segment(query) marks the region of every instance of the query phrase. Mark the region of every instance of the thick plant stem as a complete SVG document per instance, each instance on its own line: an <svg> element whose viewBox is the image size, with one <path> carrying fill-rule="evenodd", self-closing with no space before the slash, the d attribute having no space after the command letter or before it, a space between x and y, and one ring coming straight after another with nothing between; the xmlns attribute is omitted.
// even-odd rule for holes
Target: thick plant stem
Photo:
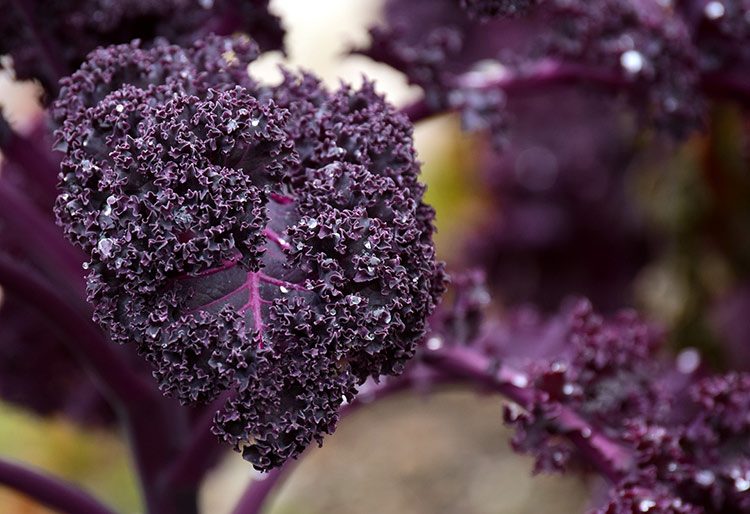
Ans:
<svg viewBox="0 0 750 514"><path fill-rule="evenodd" d="M430 107L425 99L420 99L404 106L399 111L401 114L406 116L413 124L427 119L433 116L440 114L440 111Z"/></svg>
<svg viewBox="0 0 750 514"><path fill-rule="evenodd" d="M211 430L215 413L232 397L231 393L226 393L210 404L206 406L203 413L194 424L178 455L165 472L164 481L165 488L197 487L201 482L207 472L215 462L223 448Z"/></svg>
<svg viewBox="0 0 750 514"><path fill-rule="evenodd" d="M163 486L163 474L178 451L175 445L175 428L170 425L170 421L175 419L174 408L178 408L172 401L158 395L139 405L127 405L123 417L123 425L126 430L137 473L147 514L191 514L197 510L195 488L167 488Z"/></svg>
<svg viewBox="0 0 750 514"><path fill-rule="evenodd" d="M24 174L21 183L33 188L38 195L34 202L11 178L4 175L0 177L0 220L4 226L4 235L9 238L29 256L37 266L46 271L49 278L65 288L75 291L82 299L85 295L82 267L85 255L65 240L61 230L55 225L52 206L56 192L56 186L58 167L51 152L37 142L16 133L0 113L0 148L4 157Z"/></svg>
<svg viewBox="0 0 750 514"><path fill-rule="evenodd" d="M275 469L265 474L262 479L254 479L246 489L232 513L233 514L260 514L263 510L271 493L276 489L278 484L289 474L298 461L294 460L289 460L282 467Z"/></svg>
<svg viewBox="0 0 750 514"><path fill-rule="evenodd" d="M282 466L269 472L260 479L253 480L247 487L235 508L232 514L260 514L267 505L270 495L277 490L279 486L292 470L309 452L305 452L296 460L289 460ZM386 380L365 389L351 402L343 406L340 411L340 417L346 416L373 402L409 389L416 385L409 374L405 374L399 377ZM440 377L430 377L431 383L440 382Z"/></svg>
<svg viewBox="0 0 750 514"><path fill-rule="evenodd" d="M76 249L65 240L59 228L55 226L51 214L47 216L36 207L17 189L4 180L0 180L0 217L8 234L18 246L23 247L25 253L56 279L57 284L73 291L81 298L85 297L82 267L83 258Z"/></svg>
<svg viewBox="0 0 750 514"><path fill-rule="evenodd" d="M57 289L32 270L0 255L0 282L7 293L26 303L30 308L42 310L44 314L64 336L63 341L70 341L69 349L91 374L94 381L116 409L129 436L148 511L153 514L179 514L179 509L168 509L170 492L159 492L159 476L176 451L170 444L175 432L172 412L177 406L174 402L162 397L152 384L133 371L114 345L110 344L88 318L81 313L84 307L76 308L71 299L62 297Z"/></svg>
<svg viewBox="0 0 750 514"><path fill-rule="evenodd" d="M488 90L501 89L507 93L514 92L526 92L558 84L581 83L587 83L610 88L628 87L633 83L623 75L609 70L579 63L562 61L554 59L542 59L538 61L511 69L502 68L488 72L479 71L475 72L468 72L458 76L451 85L452 87L476 90Z"/></svg>
<svg viewBox="0 0 750 514"><path fill-rule="evenodd" d="M69 350L81 360L87 368L93 372L95 380L100 384L107 397L118 403L136 405L153 396L154 390L147 382L138 377L123 359L114 346L108 343L101 332L81 312L83 306L77 308L70 299L62 296L55 287L48 283L32 269L17 263L6 257L0 256L0 283L7 292L25 303L32 309L39 309L44 316L54 323L54 328L67 336L63 339L72 341Z"/></svg>
<svg viewBox="0 0 750 514"><path fill-rule="evenodd" d="M100 390L117 411L129 440L141 485L142 493L148 512L154 514L180 514L196 511L195 487L166 489L163 475L179 451L175 410L179 408L176 402L164 398L150 379L139 374L116 346L110 343L99 328L91 321L91 309L85 301L84 283L81 268L83 257L63 237L51 216L39 210L25 195L6 180L0 180L0 215L13 242L22 248L38 267L47 271L44 275L33 268L6 257L0 257L0 283L5 289L33 309L38 309L64 337L70 351L90 374ZM39 169L50 164L45 159L34 154L42 151L27 148L22 151L12 151L19 137L4 123L0 123L0 145L29 178L49 175L50 169Z"/></svg>
<svg viewBox="0 0 750 514"><path fill-rule="evenodd" d="M720 73L704 74L701 78L701 85L703 90L710 95L740 102L746 106L750 104L750 78L746 73L740 72L724 72Z"/></svg>
<svg viewBox="0 0 750 514"><path fill-rule="evenodd" d="M479 71L467 72L454 78L447 86L460 90L482 91L501 90L506 93L526 93L556 84L579 83L588 83L609 88L620 88L632 83L620 74L590 66L550 59L543 59L516 69L501 68L487 72ZM408 116L413 124L445 111L462 109L464 106L460 103L448 105L436 109L427 104L425 100L419 100L402 108L400 112Z"/></svg>
<svg viewBox="0 0 750 514"><path fill-rule="evenodd" d="M52 200L56 192L57 177L59 170L59 165L51 151L38 140L24 136L14 131L0 111L0 148L5 158L17 165L34 184L34 188Z"/></svg>
<svg viewBox="0 0 750 514"><path fill-rule="evenodd" d="M0 484L30 497L41 504L56 511L67 514L114 514L114 511L110 509L88 494L76 487L39 471L33 470L25 466L0 459Z"/></svg>
<svg viewBox="0 0 750 514"><path fill-rule="evenodd" d="M4 180L0 180L0 216L15 244L20 245L38 267L47 271L45 275L5 257L0 257L0 283L5 289L33 309L41 309L42 313L64 337L70 351L90 373L94 381L116 410L129 439L148 512L155 514L176 514L195 510L195 489L188 489L179 495L162 487L162 475L177 452L175 440L175 415L176 403L164 398L148 377L141 377L124 357L119 348L111 344L91 320L91 309L84 300L84 283L81 268L83 256L64 239L52 217L41 211L20 191ZM31 179L50 175L46 159L36 154L42 150L30 148L14 149L20 137L2 122L1 145L9 158Z"/></svg>
<svg viewBox="0 0 750 514"><path fill-rule="evenodd" d="M616 91L631 88L635 83L622 74L610 70L589 65L548 58L517 68L499 68L488 71L472 71L456 76L447 86L456 90L479 91L502 90L505 94L531 92L556 84L584 83L611 89ZM745 104L750 104L750 81L745 74L728 72L702 74L699 87L708 95L740 101ZM444 112L463 109L461 104L437 106L431 106L424 98L400 108L400 112L408 117L413 124Z"/></svg>

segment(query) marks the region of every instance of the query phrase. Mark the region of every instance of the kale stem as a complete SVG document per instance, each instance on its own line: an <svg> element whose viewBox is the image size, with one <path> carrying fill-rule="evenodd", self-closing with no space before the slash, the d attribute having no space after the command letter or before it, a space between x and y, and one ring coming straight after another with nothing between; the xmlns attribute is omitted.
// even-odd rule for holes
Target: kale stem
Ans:
<svg viewBox="0 0 750 514"><path fill-rule="evenodd" d="M47 216L37 208L19 191L6 180L0 180L0 219L7 234L15 244L22 248L25 254L46 271L50 277L60 278L63 282L57 284L73 291L81 298L85 296L82 266L83 256L65 240L59 228L55 225L51 216Z"/></svg>
<svg viewBox="0 0 750 514"><path fill-rule="evenodd" d="M42 203L50 202L47 211L37 205L12 182L11 176L0 176L0 220L3 224L4 232L36 264L46 271L48 276L57 282L58 277L64 281L58 285L71 289L81 296L85 296L82 267L84 256L64 239L62 232L55 224L51 209L55 194L57 172L58 168L50 151L33 141L16 133L0 113L0 148L5 158L23 171L25 183L36 192L42 192Z"/></svg>
<svg viewBox="0 0 750 514"><path fill-rule="evenodd" d="M236 514L258 514L262 512L272 492L276 490L291 471L309 452L305 451L297 460L289 460L280 467L273 470L264 475L262 479L255 479L248 486L232 512ZM339 413L340 417L346 416L363 407L375 401L409 389L416 385L410 375L407 373L399 377L386 380L377 384L361 393L351 402L343 406ZM431 377L430 384L440 381L438 377ZM421 381L425 377L419 377Z"/></svg>
<svg viewBox="0 0 750 514"><path fill-rule="evenodd" d="M179 454L165 472L165 486L167 490L184 486L196 486L201 482L206 473L215 463L217 456L224 450L211 430L215 413L232 397L232 393L225 393L205 408L203 413L194 424L193 428Z"/></svg>
<svg viewBox="0 0 750 514"><path fill-rule="evenodd" d="M92 496L78 488L59 479L23 465L10 462L4 459L0 459L0 484L15 490L30 497L42 505L66 514L114 514L114 511L105 506Z"/></svg>
<svg viewBox="0 0 750 514"><path fill-rule="evenodd" d="M601 68L583 64L552 59L543 59L516 69L502 68L490 71L469 71L455 77L447 85L455 90L463 92L501 90L506 94L531 92L554 84L585 83L615 89L628 88L632 83L624 75ZM746 74L739 72L704 73L701 79L701 88L709 95L737 100L750 104L750 80ZM400 108L400 112L409 118L412 123L419 122L446 111L459 110L464 106L460 103L433 108L424 98Z"/></svg>
<svg viewBox="0 0 750 514"><path fill-rule="evenodd" d="M427 119L435 115L440 114L437 110L433 109L429 106L427 101L423 98L405 106L400 109L399 112L407 117L413 124Z"/></svg>
<svg viewBox="0 0 750 514"><path fill-rule="evenodd" d="M69 297L63 297L57 289L31 268L0 255L0 282L7 294L14 296L32 308L36 309L60 331L66 336L63 340L70 341L69 350L86 364L87 369L91 370L109 398L122 403L137 403L145 400L153 395L153 389L137 376L117 351L115 346L106 341L102 333L82 312L86 310L86 305L77 306Z"/></svg>
<svg viewBox="0 0 750 514"><path fill-rule="evenodd" d="M505 365L496 366L492 359L468 347L449 347L444 349L426 352L423 356L424 361L456 378L488 387L524 408L528 409L533 408L537 392L532 387L528 387L526 375ZM625 448L608 438L575 412L561 404L555 419L549 420L561 435L566 436L577 448L580 454L596 471L613 483L617 483L631 462L631 455Z"/></svg>
<svg viewBox="0 0 750 514"><path fill-rule="evenodd" d="M51 150L37 140L21 135L12 128L0 111L0 149L5 157L9 161L14 163L28 175L30 182L34 181L34 187L44 193L45 200L52 200L56 194L57 176L60 169Z"/></svg>
<svg viewBox="0 0 750 514"><path fill-rule="evenodd" d="M340 410L340 416L348 415L362 407L395 394L422 386L433 386L442 384L471 385L477 389L495 392L526 408L532 407L537 393L533 388L527 386L527 377L522 373L507 366L496 366L491 359L468 347L448 347L438 350L426 351L421 355L419 363L399 377L388 379L360 392L356 398ZM598 472L612 483L617 483L629 465L631 457L628 451L597 430L571 409L562 406L555 419L550 421L555 424L558 431L575 445L584 459ZM270 471L264 479L251 481L235 508L232 514L258 514L262 512L271 494L289 474L298 461L289 460L281 467ZM299 457L304 458L306 452Z"/></svg>
<svg viewBox="0 0 750 514"><path fill-rule="evenodd" d="M81 268L83 256L65 240L52 218L41 211L22 193L6 180L0 180L0 214L6 233L44 273L0 255L0 282L8 294L13 294L31 308L35 309L61 333L71 352L91 374L98 387L116 409L129 437L144 499L150 513L167 514L186 512L186 507L176 505L181 502L195 504L195 491L191 490L182 495L159 488L161 474L169 465L176 452L174 445L174 414L177 404L164 398L146 377L142 379L120 352L91 321L91 309L84 300L85 292ZM43 157L35 156L33 151L13 152L12 142L18 137L6 125L0 122L0 144L8 157L21 166L33 179L44 172L37 166L44 163Z"/></svg>
<svg viewBox="0 0 750 514"><path fill-rule="evenodd" d="M583 82L610 88L620 88L631 84L623 75L591 66L551 59L542 59L536 62L517 68L501 68L490 71L470 71L454 77L447 85L455 90L464 92L501 90L506 93L525 93L556 84L576 83ZM432 108L424 98L402 108L400 112L409 117L413 124L440 113L441 109ZM454 104L445 106L442 110L459 110L464 107L460 101Z"/></svg>
<svg viewBox="0 0 750 514"><path fill-rule="evenodd" d="M720 98L725 98L739 101L746 105L750 104L750 77L747 73L737 72L720 72L716 73L703 74L701 78L701 85L703 90L707 93Z"/></svg>
<svg viewBox="0 0 750 514"><path fill-rule="evenodd" d="M262 479L254 479L246 489L232 513L233 514L261 514L272 491L276 489L278 484L290 473L292 468L298 463L298 460L289 460L282 466L266 473ZM301 458L308 453L303 453Z"/></svg>
<svg viewBox="0 0 750 514"><path fill-rule="evenodd" d="M451 85L456 88L479 91L501 89L506 93L515 92L525 92L544 87L557 84L578 83L589 83L602 86L618 88L632 84L624 75L589 65L552 59L540 59L539 61L516 68L502 68L488 72L476 71L467 72L455 78Z"/></svg>
<svg viewBox="0 0 750 514"><path fill-rule="evenodd" d="M179 510L167 508L177 499L171 497L171 491L159 491L159 475L170 461L175 450L170 444L175 432L173 410L177 407L176 403L165 398L147 381L142 379L130 366L117 347L105 339L102 333L83 313L88 308L85 304L77 307L75 298L63 297L55 286L49 283L35 271L4 256L0 256L0 281L6 293L19 299L33 309L37 309L53 326L63 334L69 350L91 374L94 381L116 409L130 437L131 446L142 487L143 495L150 514L179 514Z"/></svg>

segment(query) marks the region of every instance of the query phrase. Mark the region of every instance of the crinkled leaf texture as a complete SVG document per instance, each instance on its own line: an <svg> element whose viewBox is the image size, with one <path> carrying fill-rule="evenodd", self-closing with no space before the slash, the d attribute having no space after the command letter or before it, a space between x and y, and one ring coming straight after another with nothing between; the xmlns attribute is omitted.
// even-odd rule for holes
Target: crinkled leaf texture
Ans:
<svg viewBox="0 0 750 514"><path fill-rule="evenodd" d="M334 429L339 407L367 377L399 373L414 352L445 281L431 242L433 211L422 203L424 188L419 182L410 124L366 84L359 91L344 87L331 94L312 76L287 73L280 86L259 86L246 72L247 64L257 56L257 47L248 40L213 37L188 49L162 44L145 50L136 43L98 50L63 86L60 98L54 106L60 148L66 152L56 212L68 238L89 253L88 293L98 321L116 341L133 343L151 364L163 390L186 403L211 401L226 393L229 399L216 416L214 431L260 470L276 467Z"/></svg>
<svg viewBox="0 0 750 514"><path fill-rule="evenodd" d="M663 351L663 332L627 309L610 316L598 315L587 300L576 300L564 306L557 315L544 316L530 306L507 311L501 316L494 315L481 273L474 272L450 277L454 288L451 302L444 302L432 322L433 331L412 367L444 345L449 351L463 348L497 363L492 371L529 396L505 405L504 421L516 430L511 442L515 450L534 456L536 472L565 471L581 465L604 472L612 482L609 494L590 514L744 514L750 511L750 374L734 372L710 375L695 349L686 349L676 357ZM586 452L594 448L597 456Z"/></svg>

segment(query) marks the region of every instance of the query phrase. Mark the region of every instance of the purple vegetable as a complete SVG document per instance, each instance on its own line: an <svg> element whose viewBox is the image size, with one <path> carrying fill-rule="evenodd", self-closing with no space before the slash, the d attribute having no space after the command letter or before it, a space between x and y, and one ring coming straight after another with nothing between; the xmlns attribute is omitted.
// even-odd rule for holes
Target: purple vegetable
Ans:
<svg viewBox="0 0 750 514"><path fill-rule="evenodd" d="M586 296L599 310L610 311L633 304L635 278L656 255L659 244L631 192L634 180L635 125L621 104L613 104L604 95L563 86L515 99L507 108L514 121L504 149L500 154L487 148L480 156L481 180L489 199L483 215L466 237L465 248L458 258L466 265L483 269L487 275L488 283L498 300L508 305L531 303L544 310L555 311L563 300L571 296Z"/></svg>
<svg viewBox="0 0 750 514"><path fill-rule="evenodd" d="M58 80L76 70L90 52L98 47L127 42L137 38L149 43L156 38L164 38L176 43L189 43L196 38L213 33L226 35L239 31L249 33L264 50L279 49L283 46L283 32L278 18L269 12L267 0L24 0L1 0L0 7L4 15L0 21L0 54L11 54L15 75L21 79L39 79L50 93L56 93Z"/></svg>
<svg viewBox="0 0 750 514"><path fill-rule="evenodd" d="M530 8L542 0L460 0L463 8L472 15L481 19L486 18L504 16L513 16L525 13Z"/></svg>
<svg viewBox="0 0 750 514"><path fill-rule="evenodd" d="M746 374L749 263L747 154L750 46L750 3L746 0L388 0L365 54L400 71L424 93L419 100L396 111L370 82L329 90L314 74L283 69L280 83L266 85L249 71L262 51L281 48L283 33L266 0L1 1L0 52L21 79L38 79L55 100L34 132L24 137L0 115L0 292L0 397L35 412L111 428L117 423L127 435L147 514L197 514L199 488L226 444L268 476L250 485L233 512L256 514L305 449L334 431L342 415L398 392L459 384L504 397L494 421L512 427L511 447L533 458L535 472L582 472L594 476L590 513L739 514L750 512L750 375ZM440 163L460 168L450 176L478 175L482 189L469 199L478 215L446 239L459 246L451 288L432 242L434 211L424 203L411 123L451 111L459 113L465 129L483 133L461 158ZM10 486L58 512L112 514L108 506L70 484L0 458L0 485ZM645 299L643 315L624 307Z"/></svg>
<svg viewBox="0 0 750 514"><path fill-rule="evenodd" d="M385 7L385 23L372 29L370 47L358 50L403 72L409 80L425 89L426 98L410 111L415 120L445 109L461 110L468 129L488 129L502 141L506 95L521 95L553 84L572 83L594 86L611 93L625 94L645 122L669 134L681 137L688 135L703 124L706 114L706 97L732 95L747 97L747 88L739 69L748 64L748 35L745 19L750 7L738 0L734 2L678 2L677 10L671 3L654 0L558 1L542 1L522 19L477 19L462 12L455 0L413 1L390 0ZM478 15L508 12L529 2L463 2L468 11Z"/></svg>
<svg viewBox="0 0 750 514"><path fill-rule="evenodd" d="M242 72L258 51L248 41L213 38L186 50L161 44L145 50L136 44L99 50L63 85L61 96L53 108L61 127L56 134L67 154L62 165L62 191L55 208L67 237L89 254L87 286L96 319L114 341L134 343L151 364L164 392L187 403L212 401L228 389L232 396L217 415L214 431L260 469L275 467L334 429L341 401L354 398L355 387L371 376L400 373L425 330L425 320L434 308L443 281L431 241L433 212L420 201L425 187L419 184L410 127L367 83L360 91L344 87L330 94L312 76L287 74L283 83L274 89L258 85Z"/></svg>
<svg viewBox="0 0 750 514"><path fill-rule="evenodd" d="M43 306L30 304L22 299L13 288L3 288L0 297L0 396L3 400L45 416L62 415L71 420L87 425L112 426L116 420L112 408L96 388L69 348L75 345L75 335L59 331L45 314ZM36 245L34 253L26 250L30 232L38 234L49 246L56 238L65 246L64 241L54 228L52 208L56 194L54 183L59 161L50 149L51 143L44 124L36 124L28 138L13 133L4 119L0 118L0 138L7 159L0 168L0 265L18 262L31 274L37 274L57 285L60 291L70 291L75 296L66 267L48 254L43 244ZM74 250L71 263L79 276L84 256ZM34 225L35 219L48 226L46 231ZM26 172L29 168L38 170L36 177Z"/></svg>

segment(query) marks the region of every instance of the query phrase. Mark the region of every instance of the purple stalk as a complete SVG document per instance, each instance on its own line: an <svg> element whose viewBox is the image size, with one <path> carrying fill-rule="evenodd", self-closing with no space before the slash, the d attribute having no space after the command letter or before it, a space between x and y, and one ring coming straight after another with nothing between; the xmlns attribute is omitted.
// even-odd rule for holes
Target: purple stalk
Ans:
<svg viewBox="0 0 750 514"><path fill-rule="evenodd" d="M521 373L505 366L493 370L491 359L467 348L450 348L443 350L428 352L424 355L425 362L432 368L418 381L433 384L437 382L464 381L491 389L524 407L530 406L535 394L533 389L525 387L526 377ZM604 476L613 482L619 479L629 460L629 456L625 450L602 434L596 431L584 420L574 412L563 407L555 420L560 430L576 445L583 456ZM264 479L253 481L247 488L234 510L233 514L259 514L270 495L297 464L297 460L290 460L284 466L268 473ZM342 408L341 415L346 415L369 403L408 389L415 385L412 377L406 375L399 378L382 382ZM204 443L208 443L210 434L206 417L199 420L196 429L196 436L178 462L190 462L189 457ZM187 512L184 507L180 510L165 510L161 507L152 506L151 512ZM178 465L172 476L172 483L185 470ZM34 489L25 491L43 501ZM176 487L173 483L165 490L175 492ZM153 421L145 416L138 415L139 419ZM84 513L105 511L79 511Z"/></svg>
<svg viewBox="0 0 750 514"><path fill-rule="evenodd" d="M217 457L223 449L216 437L211 430L216 412L232 397L231 393L226 393L206 407L203 413L194 424L178 456L164 473L165 488L168 490L175 487L194 486L200 484L206 473L215 463Z"/></svg>
<svg viewBox="0 0 750 514"><path fill-rule="evenodd" d="M277 485L290 473L292 468L295 467L299 460L289 460L284 465L265 474L263 478L253 480L247 488L232 512L232 514L258 514L262 511L271 492L275 490ZM304 457L304 453L300 458Z"/></svg>
<svg viewBox="0 0 750 514"><path fill-rule="evenodd" d="M292 470L307 453L301 455L298 459L285 461L284 465L267 473L263 479L255 479L248 486L232 512L234 514L259 514L265 506L271 493L275 491L280 483L290 474ZM346 416L373 402L409 389L416 385L408 373L399 377L386 380L377 384L373 387L362 392L351 402L343 406L340 411L340 417ZM440 381L439 377L430 375L430 384Z"/></svg>
<svg viewBox="0 0 750 514"><path fill-rule="evenodd" d="M533 388L528 387L526 375L505 365L496 366L493 360L469 348L462 347L445 349L425 353L424 360L439 369L470 382L487 386L526 409L533 407L534 399L537 393ZM559 414L551 420L561 434L565 435L578 449L580 453L594 469L614 484L621 478L624 471L628 469L631 457L627 450L608 438L576 413L567 407L560 405Z"/></svg>
<svg viewBox="0 0 750 514"><path fill-rule="evenodd" d="M100 330L82 314L86 306L75 306L70 298L62 296L56 288L30 268L19 264L5 256L0 256L0 282L6 291L23 301L31 308L36 309L47 319L53 323L55 328L67 336L63 340L74 342L69 345L69 350L80 358L95 375L96 381L101 385L108 397L119 403L135 405L153 396L154 389L134 373L113 346L103 336Z"/></svg>
<svg viewBox="0 0 750 514"><path fill-rule="evenodd" d="M168 504L178 499L170 497L171 492L162 493L157 490L158 478L175 450L169 443L175 432L172 410L177 407L176 403L162 397L158 391L133 371L114 345L108 342L90 320L81 313L86 306L76 307L70 298L63 298L55 288L32 270L0 255L0 282L7 291L26 303L30 308L37 309L60 331L67 336L62 340L70 342L69 349L91 373L95 382L121 415L130 439L148 511L154 514L178 514L180 510L168 508Z"/></svg>
<svg viewBox="0 0 750 514"><path fill-rule="evenodd" d="M81 268L82 258L64 238L50 217L41 212L19 191L6 181L0 180L0 215L17 244L46 269L52 277L60 277L60 268L64 270L61 283L52 283L34 270L0 256L0 282L6 289L52 322L54 328L63 333L71 351L92 375L95 382L117 410L128 435L142 487L143 496L149 512L163 514L186 514L195 510L195 487L186 491L164 490L160 477L178 449L174 443L176 403L164 398L150 382L141 378L123 357L118 348L112 345L91 320L91 308L82 300L85 296ZM38 181L50 174L49 163L41 156L43 152L30 147L16 151L15 144L22 140L0 119L0 144L8 157L24 169L28 176ZM74 291L66 295L61 291Z"/></svg>
<svg viewBox="0 0 750 514"><path fill-rule="evenodd" d="M65 272L63 278L65 287L74 290L80 298L85 296L81 267L82 260L77 251L64 238L59 228L53 224L51 217L47 217L34 206L30 202L23 194L5 180L0 180L0 216L14 241L24 248L25 252L46 269L53 276L59 276L61 268Z"/></svg>
<svg viewBox="0 0 750 514"><path fill-rule="evenodd" d="M425 352L421 357L428 368L420 367L418 376L413 369L399 377L383 381L371 388L363 390L353 401L343 406L339 415L343 417L373 402L413 388L420 385L457 384L463 383L498 393L523 407L530 407L537 393L534 389L526 386L527 378L523 373L506 366L494 367L491 359L467 347L455 347ZM565 435L578 449L582 457L595 469L612 483L616 483L630 463L630 454L622 447L598 431L572 410L562 406L557 417L553 420L561 434ZM250 482L232 514L259 514L263 509L270 495L289 474L298 461L290 460L281 467L268 473L264 479Z"/></svg>
<svg viewBox="0 0 750 514"><path fill-rule="evenodd" d="M750 104L750 77L745 73L737 73L725 72L721 73L704 74L701 78L701 85L704 91L708 93L719 97L737 100L745 104Z"/></svg>
<svg viewBox="0 0 750 514"><path fill-rule="evenodd" d="M50 157L50 153L48 149L40 147L39 142L19 134L13 130L1 112L0 114L0 148L7 159L15 163L28 174L31 179L40 185L40 189L53 195L56 189L59 166Z"/></svg>
<svg viewBox="0 0 750 514"><path fill-rule="evenodd" d="M180 406L175 402L159 395L139 405L128 405L123 423L129 437L129 444L134 458L146 511L150 514L192 514L197 512L196 495L196 488L181 489L176 487L170 488L164 486L163 473L179 450L176 446L175 433L180 430L172 425L177 416L173 411Z"/></svg>
<svg viewBox="0 0 750 514"><path fill-rule="evenodd" d="M72 514L114 514L114 511L110 509L88 494L76 487L39 471L33 470L25 466L0 459L0 484L21 493L29 496L42 505L63 513Z"/></svg>
<svg viewBox="0 0 750 514"><path fill-rule="evenodd" d="M500 89L507 93L518 93L536 90L550 85L583 82L609 87L619 88L630 83L624 76L610 71L576 63L567 62L550 59L542 59L535 63L526 65L518 69L502 68L493 72L467 72L454 78L450 86L456 89L483 91ZM405 114L414 123L440 113L432 108L423 99L413 103L401 109L401 113ZM462 105L452 105L451 110L460 109Z"/></svg>
<svg viewBox="0 0 750 514"><path fill-rule="evenodd" d="M619 89L634 84L623 75L606 69L573 62L560 61L553 59L542 59L534 63L523 66L517 69L507 69L501 68L494 72L470 71L457 76L447 85L458 90L486 91L499 89L507 93L524 93L557 84L580 83L588 83L605 87ZM742 73L712 73L701 76L701 87L706 93L750 103L750 79ZM443 109L431 107L423 98L401 108L400 112L408 117L413 124L441 113ZM462 105L451 105L450 110L462 109Z"/></svg>
<svg viewBox="0 0 750 514"><path fill-rule="evenodd" d="M459 89L488 90L501 89L507 92L522 92L558 84L586 82L611 87L621 87L631 83L623 75L606 70L579 63L560 61L552 59L542 59L534 63L522 66L517 69L501 69L496 72L468 72L458 76L451 85Z"/></svg>
<svg viewBox="0 0 750 514"><path fill-rule="evenodd" d="M429 106L425 99L421 99L405 106L400 109L399 112L407 117L412 123L416 123L425 120L441 113L439 110L434 109Z"/></svg>

